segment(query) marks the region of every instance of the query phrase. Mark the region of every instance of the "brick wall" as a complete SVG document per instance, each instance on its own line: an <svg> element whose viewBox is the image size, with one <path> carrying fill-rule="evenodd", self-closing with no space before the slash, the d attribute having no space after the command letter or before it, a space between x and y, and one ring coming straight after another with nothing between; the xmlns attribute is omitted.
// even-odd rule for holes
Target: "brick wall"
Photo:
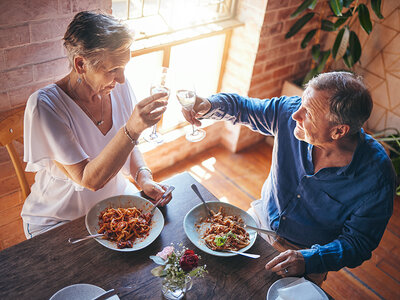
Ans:
<svg viewBox="0 0 400 300"><path fill-rule="evenodd" d="M0 1L0 113L25 104L30 94L36 90L65 76L69 72L68 61L62 43L62 38L67 26L77 12L83 10L101 10L105 12L111 12L111 0L42 0L38 1L15 0L11 1ZM19 199L21 205L22 201L19 185L13 168L5 147L0 147L0 196L2 200L0 204L0 217L4 214L9 214L7 209L15 209L11 203L18 204L14 199ZM22 156L23 148L21 144L15 143L17 152ZM28 173L28 182L33 183L33 173ZM3 224L0 220L0 228L9 224Z"/></svg>
<svg viewBox="0 0 400 300"><path fill-rule="evenodd" d="M0 112L24 105L31 93L40 88L59 79L68 73L68 64L61 40L68 24L77 12L83 10L100 10L111 13L111 0L45 0L37 1L13 0L13 1L0 1Z"/></svg>
<svg viewBox="0 0 400 300"><path fill-rule="evenodd" d="M306 74L311 62L310 48L301 49L300 44L306 32L316 24L310 22L299 33L289 39L285 39L285 35L297 20L288 18L300 4L301 0L262 0L258 1L246 0L238 0L237 19L243 22L244 26L235 29L233 34L222 87L223 92L232 92L257 98L268 98L280 95L284 81L299 79ZM226 125L226 135L222 139L223 144L233 151L237 151L260 139L260 135L251 132L245 127ZM321 3L315 10L324 9Z"/></svg>

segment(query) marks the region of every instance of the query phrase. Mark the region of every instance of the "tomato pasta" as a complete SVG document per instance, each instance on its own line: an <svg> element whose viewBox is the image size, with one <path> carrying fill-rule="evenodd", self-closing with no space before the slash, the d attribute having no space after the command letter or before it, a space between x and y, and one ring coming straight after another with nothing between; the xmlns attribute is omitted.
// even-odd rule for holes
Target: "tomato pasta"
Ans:
<svg viewBox="0 0 400 300"><path fill-rule="evenodd" d="M132 248L135 239L147 236L150 230L151 214L149 213L143 214L141 209L134 207L130 208L108 208L101 212L99 216L99 223L100 228L97 233L104 233L106 239L117 242L117 246L119 249L126 248Z"/></svg>
<svg viewBox="0 0 400 300"><path fill-rule="evenodd" d="M207 245L210 249L219 251L224 250L233 250L235 251L243 248L250 244L250 240L249 235L245 229L241 225L243 221L240 216L235 216L225 215L221 206L216 214L212 209L211 211L213 215L212 217L208 217L202 222L210 223L210 227L206 229L206 230L202 237Z"/></svg>

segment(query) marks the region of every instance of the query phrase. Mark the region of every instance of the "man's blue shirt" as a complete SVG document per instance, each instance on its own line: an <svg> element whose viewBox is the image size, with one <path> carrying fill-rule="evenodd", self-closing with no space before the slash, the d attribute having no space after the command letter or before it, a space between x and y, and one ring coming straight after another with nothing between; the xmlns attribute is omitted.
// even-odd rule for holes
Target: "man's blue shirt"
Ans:
<svg viewBox="0 0 400 300"><path fill-rule="evenodd" d="M203 117L220 120L228 120L234 123L244 124L261 133L274 136L273 156L270 173L262 189L263 213L270 227L282 237L306 249L301 251L306 261L306 273L321 273L333 270L338 270L345 266L354 268L371 257L371 252L378 246L393 210L393 202L396 183L396 176L390 160L382 146L370 136L361 130L357 147L350 164L346 166L325 168L314 174L312 155L313 145L298 140L293 133L296 123L291 116L301 105L301 97L285 97L262 100L243 97L235 94L218 94L209 98L213 108Z"/></svg>

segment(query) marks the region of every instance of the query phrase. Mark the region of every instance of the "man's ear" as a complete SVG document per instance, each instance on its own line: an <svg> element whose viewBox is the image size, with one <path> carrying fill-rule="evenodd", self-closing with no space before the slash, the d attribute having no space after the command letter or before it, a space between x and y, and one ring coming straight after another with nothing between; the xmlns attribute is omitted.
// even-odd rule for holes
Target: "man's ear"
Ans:
<svg viewBox="0 0 400 300"><path fill-rule="evenodd" d="M81 75L81 74L85 73L86 67L86 62L84 58L80 56L76 56L75 58L74 56L74 67L77 73Z"/></svg>
<svg viewBox="0 0 400 300"><path fill-rule="evenodd" d="M341 124L342 125L337 125L332 128L331 134L331 138L335 140L338 140L342 138L347 135L350 129L350 127L349 125Z"/></svg>

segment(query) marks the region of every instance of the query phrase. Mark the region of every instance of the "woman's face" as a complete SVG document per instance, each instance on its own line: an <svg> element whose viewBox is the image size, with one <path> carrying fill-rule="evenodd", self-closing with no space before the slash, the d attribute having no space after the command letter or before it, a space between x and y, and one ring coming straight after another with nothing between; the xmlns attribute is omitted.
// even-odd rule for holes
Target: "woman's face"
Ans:
<svg viewBox="0 0 400 300"><path fill-rule="evenodd" d="M124 72L126 64L130 61L130 51L131 50L127 49L124 51L107 55L102 60L101 65L96 69L92 67L87 67L85 70L85 81L90 87L95 94L106 95L110 93L117 83L121 84L125 82L125 77Z"/></svg>

